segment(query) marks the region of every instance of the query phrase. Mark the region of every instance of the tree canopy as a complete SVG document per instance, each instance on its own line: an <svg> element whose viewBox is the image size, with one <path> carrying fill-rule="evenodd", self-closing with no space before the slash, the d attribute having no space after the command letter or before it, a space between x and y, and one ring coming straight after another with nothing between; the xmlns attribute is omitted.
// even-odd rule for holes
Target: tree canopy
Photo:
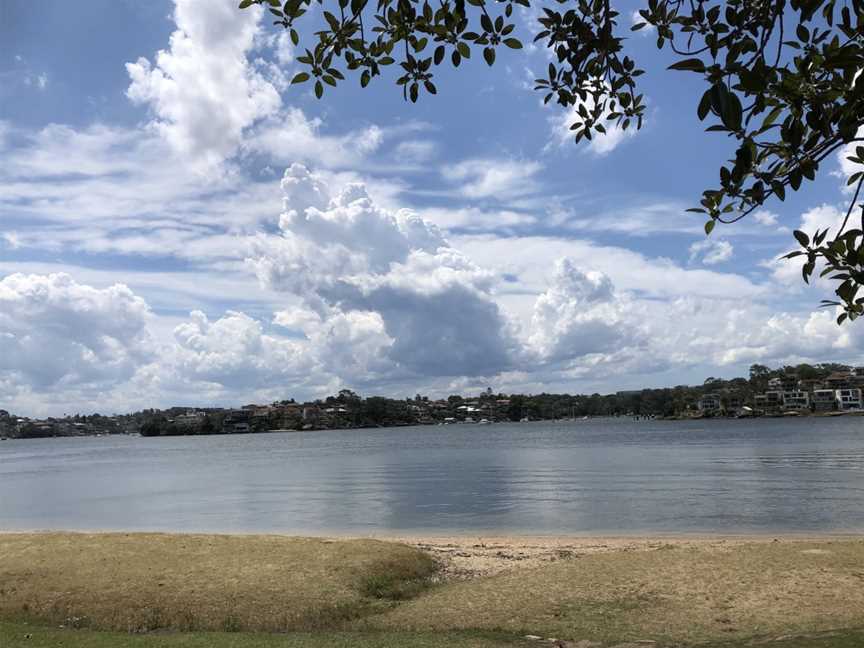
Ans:
<svg viewBox="0 0 864 648"><path fill-rule="evenodd" d="M649 0L632 27L624 27L609 0L534 0L540 5L533 41L551 50L551 59L544 77L534 80L546 103L552 101L575 112L571 128L576 142L605 133L609 123L625 129L642 127L646 104L637 83L644 72L624 50L628 31L654 26L658 49L667 48L673 60L668 69L699 75L706 87L694 101L698 118L707 123L706 131L723 134L735 142L734 158L720 163L718 185L704 190L693 212L704 215L707 236L718 223L738 222L772 199L785 200L788 191L797 191L805 181L813 181L827 159L844 149L849 160L862 167L847 179L853 193L843 223L833 231L793 232L799 247L783 258L802 257L802 278L807 283L817 270L833 282L838 300L823 300L823 305L842 308L838 323L864 315L864 296L857 295L864 281L864 204L859 204L864 174L864 0ZM532 7L529 0L379 0L241 0L240 9L263 4L303 53L296 60L305 69L294 76L292 83L313 82L315 95L321 99L327 86L337 86L349 74L357 75L363 88L390 65L398 69L396 81L406 99L416 103L424 92L436 95L435 70L440 65L457 66L478 51L491 67L500 48L522 49L523 43L513 6ZM322 7L313 43L301 44L297 25L314 1Z"/></svg>

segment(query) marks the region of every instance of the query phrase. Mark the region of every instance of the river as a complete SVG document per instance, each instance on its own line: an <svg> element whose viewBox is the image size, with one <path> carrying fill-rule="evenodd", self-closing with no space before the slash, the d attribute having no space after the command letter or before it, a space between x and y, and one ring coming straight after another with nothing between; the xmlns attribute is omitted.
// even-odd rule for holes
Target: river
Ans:
<svg viewBox="0 0 864 648"><path fill-rule="evenodd" d="M864 530L864 417L679 421L608 420L447 426L169 438L103 437L9 440L0 443L0 530L136 530L342 534L470 533L587 534L840 532Z"/></svg>

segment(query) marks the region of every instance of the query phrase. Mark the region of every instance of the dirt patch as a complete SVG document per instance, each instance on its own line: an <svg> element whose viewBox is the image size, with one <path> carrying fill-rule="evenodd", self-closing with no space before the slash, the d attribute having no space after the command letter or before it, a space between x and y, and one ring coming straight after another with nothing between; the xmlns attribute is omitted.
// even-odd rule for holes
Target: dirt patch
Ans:
<svg viewBox="0 0 864 648"><path fill-rule="evenodd" d="M829 536L661 536L646 538L618 537L599 538L564 536L382 536L378 539L406 544L433 555L442 564L441 577L447 580L467 580L504 573L514 570L529 569L564 561L577 560L583 556L611 553L697 549L711 553L726 551L737 546L788 543L806 543L858 539L858 536ZM827 553L826 549L804 549L801 553L815 555Z"/></svg>

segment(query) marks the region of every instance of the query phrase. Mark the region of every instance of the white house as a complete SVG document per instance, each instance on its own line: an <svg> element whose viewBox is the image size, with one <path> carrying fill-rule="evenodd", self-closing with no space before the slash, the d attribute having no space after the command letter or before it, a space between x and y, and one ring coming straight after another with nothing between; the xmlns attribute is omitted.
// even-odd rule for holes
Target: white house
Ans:
<svg viewBox="0 0 864 648"><path fill-rule="evenodd" d="M697 402L698 409L702 412L716 412L720 410L721 406L720 397L716 394L704 394Z"/></svg>
<svg viewBox="0 0 864 648"><path fill-rule="evenodd" d="M851 388L849 389L839 389L835 391L837 403L840 410L847 410L862 409L861 389Z"/></svg>

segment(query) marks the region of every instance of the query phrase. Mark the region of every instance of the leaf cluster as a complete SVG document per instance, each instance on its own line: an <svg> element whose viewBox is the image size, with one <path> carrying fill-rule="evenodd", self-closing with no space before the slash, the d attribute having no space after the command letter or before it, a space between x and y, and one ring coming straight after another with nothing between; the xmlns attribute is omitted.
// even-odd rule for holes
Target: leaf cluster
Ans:
<svg viewBox="0 0 864 648"><path fill-rule="evenodd" d="M734 143L734 156L719 167L719 184L702 192L700 206L688 210L706 216L705 231L709 235L717 224L739 221L774 197L784 202L788 191L798 191L805 181L813 181L826 159L843 147L864 139L864 0L648 0L632 30L655 27L657 48L669 50L676 60L669 68L697 75L706 83L695 108L699 120L709 122L706 131L723 134ZM396 81L406 100L416 102L422 93L436 94L435 73L439 65L458 67L480 49L487 65L494 65L499 48L522 49L513 7L531 7L528 0L416 0L241 0L240 9L263 4L299 48L300 40L296 25L314 3L320 4L321 25L296 61L304 68L291 83L313 82L316 97L354 72L364 88L390 65L399 70ZM577 141L605 133L610 122L623 129L642 126L646 106L636 84L644 71L624 52L625 38L610 0L547 0L540 13L534 41L550 50L551 60L543 78L536 79L535 87L545 98L573 111L572 130ZM844 235L845 224L829 238L826 231L813 235L821 242L800 252L807 255L804 277L807 281L818 263L849 267L849 245L863 254L864 241ZM857 288L864 276L847 269L825 275L839 282L838 294L849 318L861 314L844 281ZM864 172L857 172L848 181L861 187ZM861 150L849 159L864 165Z"/></svg>
<svg viewBox="0 0 864 648"><path fill-rule="evenodd" d="M262 4L277 18L273 23L287 29L294 45L299 46L300 41L296 23L314 3L322 6L323 26L314 33L316 42L296 59L306 68L292 79L293 84L313 81L315 95L320 98L328 85L334 87L346 78L337 66L339 60L346 70L358 74L361 87L365 87L389 65L400 68L396 82L406 99L416 103L421 93L438 94L434 79L434 68L447 62L456 68L479 48L486 63L493 66L498 48L522 49L522 42L512 34L517 27L513 21L514 5L530 6L528 0L495 0L494 4L481 0L448 0L432 5L428 1L410 0L341 0L326 3L322 0L289 0L283 3L278 0L242 0L240 9Z"/></svg>

